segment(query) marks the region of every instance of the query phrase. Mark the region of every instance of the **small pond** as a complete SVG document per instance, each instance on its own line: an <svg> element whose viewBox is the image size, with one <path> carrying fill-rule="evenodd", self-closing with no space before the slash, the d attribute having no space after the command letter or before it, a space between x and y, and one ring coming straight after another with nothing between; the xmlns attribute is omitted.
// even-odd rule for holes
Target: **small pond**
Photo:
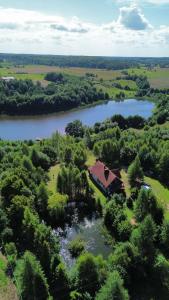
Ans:
<svg viewBox="0 0 169 300"><path fill-rule="evenodd" d="M64 229L58 228L55 232L58 237L59 237L60 245L60 254L62 258L68 267L71 267L75 262L75 258L72 258L72 257L68 249L69 243L71 241L77 237L81 237L86 243L86 251L90 252L96 256L100 254L106 259L108 256L112 251L112 246L111 246L106 243L106 239L105 234L103 231L102 220L102 218L98 218L94 215L91 217L86 217L81 221L79 221L78 216L78 214L75 214L71 226L70 225L66 225Z"/></svg>

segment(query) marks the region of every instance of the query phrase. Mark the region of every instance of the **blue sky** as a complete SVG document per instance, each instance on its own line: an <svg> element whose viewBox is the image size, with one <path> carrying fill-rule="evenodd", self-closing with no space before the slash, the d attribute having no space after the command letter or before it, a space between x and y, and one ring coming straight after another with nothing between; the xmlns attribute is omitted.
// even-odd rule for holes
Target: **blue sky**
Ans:
<svg viewBox="0 0 169 300"><path fill-rule="evenodd" d="M169 56L169 0L89 0L50 0L46 1L40 0L31 0L27 1L15 0L0 0L0 52L32 53L53 54L109 55L112 56Z"/></svg>

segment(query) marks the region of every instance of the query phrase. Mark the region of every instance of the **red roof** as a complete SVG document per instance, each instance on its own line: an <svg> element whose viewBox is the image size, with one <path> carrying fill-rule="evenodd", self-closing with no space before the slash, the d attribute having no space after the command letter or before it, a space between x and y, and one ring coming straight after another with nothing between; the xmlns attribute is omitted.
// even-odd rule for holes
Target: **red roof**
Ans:
<svg viewBox="0 0 169 300"><path fill-rule="evenodd" d="M89 168L89 170L90 174L95 176L101 182L105 188L109 188L107 187L118 178L114 173L105 166L105 164L98 160L95 165Z"/></svg>

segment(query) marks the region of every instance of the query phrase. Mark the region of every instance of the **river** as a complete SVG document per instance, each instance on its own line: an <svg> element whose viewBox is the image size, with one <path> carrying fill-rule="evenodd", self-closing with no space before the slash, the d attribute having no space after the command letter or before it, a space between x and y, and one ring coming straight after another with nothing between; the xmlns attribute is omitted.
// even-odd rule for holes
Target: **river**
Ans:
<svg viewBox="0 0 169 300"><path fill-rule="evenodd" d="M63 133L67 123L71 122L77 119L81 120L84 125L93 126L96 122L100 122L116 114L120 114L126 117L130 115L139 115L145 118L147 118L151 116L154 105L152 102L133 99L129 99L121 102L111 101L106 102L91 107L81 108L74 110L63 112L58 113L50 115L34 116L17 116L13 117L7 116L0 116L0 138L8 140L21 140L41 138L45 138L51 136L52 133L56 131Z"/></svg>

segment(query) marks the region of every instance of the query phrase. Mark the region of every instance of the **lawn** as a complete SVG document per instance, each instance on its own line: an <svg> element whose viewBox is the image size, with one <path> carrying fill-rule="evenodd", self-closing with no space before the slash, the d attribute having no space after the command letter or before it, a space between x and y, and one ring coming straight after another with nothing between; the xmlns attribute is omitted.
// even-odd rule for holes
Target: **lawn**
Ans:
<svg viewBox="0 0 169 300"><path fill-rule="evenodd" d="M93 152L88 150L87 153L87 157L86 166L88 167L94 165L96 161L96 157L93 153Z"/></svg>
<svg viewBox="0 0 169 300"><path fill-rule="evenodd" d="M56 186L57 178L60 168L60 164L56 164L56 165L51 167L49 171L49 175L48 173L49 177L48 188L50 192L55 193L56 193Z"/></svg>
<svg viewBox="0 0 169 300"><path fill-rule="evenodd" d="M124 184L125 188L125 190L127 197L130 197L130 186L128 180L127 172L123 169L121 171L121 178Z"/></svg>
<svg viewBox="0 0 169 300"><path fill-rule="evenodd" d="M106 197L103 195L103 194L91 180L88 175L88 179L90 187L94 190L94 195L95 193L96 200L99 199L100 199L101 205L104 207L107 201Z"/></svg>
<svg viewBox="0 0 169 300"><path fill-rule="evenodd" d="M163 207L164 208L165 218L168 219L169 219L169 189L168 189L165 187L158 181L149 177L145 177L145 182L150 185L154 194L157 198L159 205Z"/></svg>
<svg viewBox="0 0 169 300"><path fill-rule="evenodd" d="M150 185L153 192L156 197L159 204L164 210L164 214L166 219L169 219L169 189L168 189L162 185L159 181L149 177L145 177L144 181L149 185ZM122 170L121 173L122 179L124 183L125 187L126 194L129 198L130 194L130 186L128 182L126 170ZM132 212L128 211L127 212L128 215Z"/></svg>

